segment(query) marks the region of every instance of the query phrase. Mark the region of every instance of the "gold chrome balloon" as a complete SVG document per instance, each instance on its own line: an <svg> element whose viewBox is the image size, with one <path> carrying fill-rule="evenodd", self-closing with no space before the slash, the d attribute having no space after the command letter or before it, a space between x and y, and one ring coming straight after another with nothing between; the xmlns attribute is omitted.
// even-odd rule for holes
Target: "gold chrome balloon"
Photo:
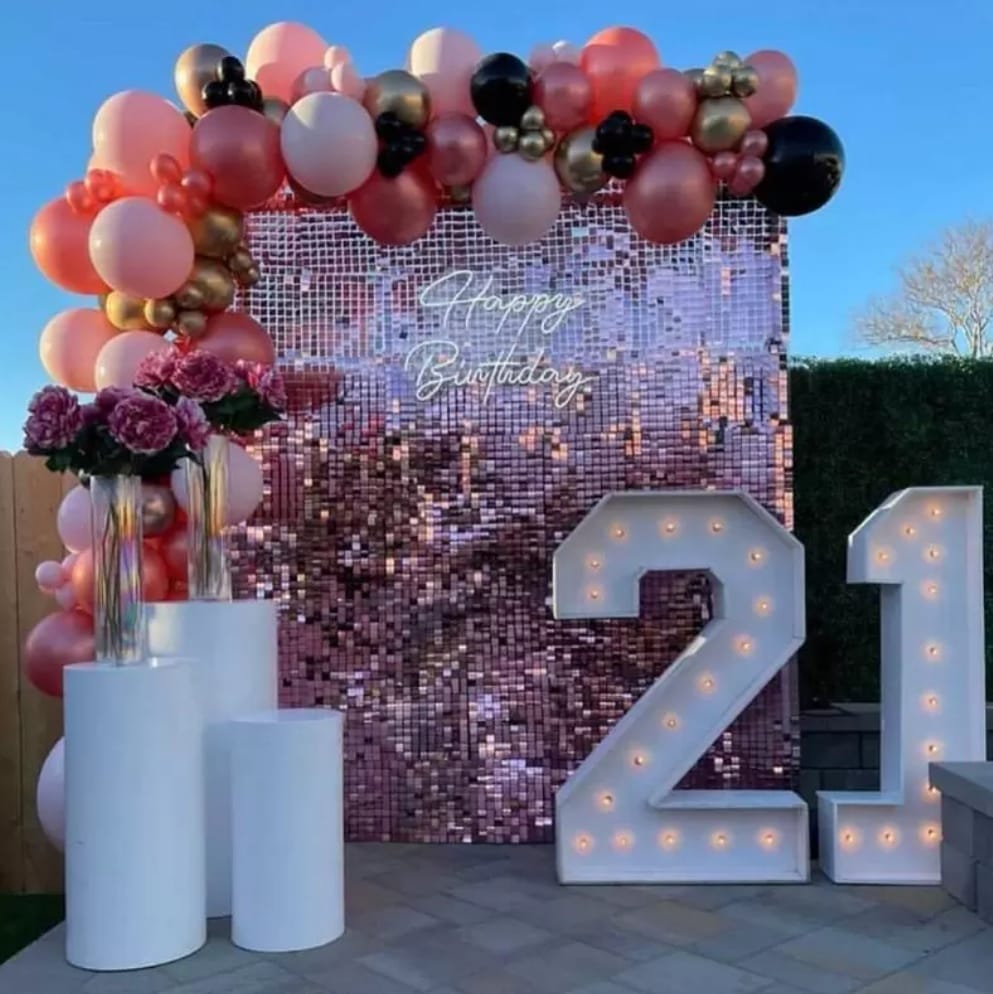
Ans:
<svg viewBox="0 0 993 994"><path fill-rule="evenodd" d="M704 69L702 68L691 68L693 69L684 70L682 74L689 79L699 94L702 84Z"/></svg>
<svg viewBox="0 0 993 994"><path fill-rule="evenodd" d="M177 333L195 339L201 336L206 331L207 317L203 312L196 310L184 310L177 316L175 327Z"/></svg>
<svg viewBox="0 0 993 994"><path fill-rule="evenodd" d="M176 307L172 299L151 299L145 301L144 308L145 321L153 328L159 330L165 330L172 326L176 318Z"/></svg>
<svg viewBox="0 0 993 994"><path fill-rule="evenodd" d="M555 146L556 137L555 133L551 128L544 127L541 132L545 145L546 151L551 151Z"/></svg>
<svg viewBox="0 0 993 994"><path fill-rule="evenodd" d="M122 331L133 330L143 330L149 328L144 313L145 299L133 297L117 291L111 291L107 296L104 306L104 312L111 325Z"/></svg>
<svg viewBox="0 0 993 994"><path fill-rule="evenodd" d="M214 205L202 214L189 220L188 226L192 236L197 254L219 259L226 259L241 243L244 233L243 217L240 211L232 208Z"/></svg>
<svg viewBox="0 0 993 994"><path fill-rule="evenodd" d="M602 156L594 151L595 127L583 127L565 136L559 144L555 152L554 163L557 174L562 184L578 198L586 198L604 186L608 179L602 168Z"/></svg>
<svg viewBox="0 0 993 994"><path fill-rule="evenodd" d="M518 141L517 150L524 158L533 161L540 159L547 151L546 143L543 134L539 131L529 131L521 134Z"/></svg>
<svg viewBox="0 0 993 994"><path fill-rule="evenodd" d="M256 284L262 276L257 266L253 265L243 272L238 278L240 283L246 287L250 287Z"/></svg>
<svg viewBox="0 0 993 994"><path fill-rule="evenodd" d="M242 245L228 258L227 263L232 272L236 274L246 271L256 264L250 252L246 247Z"/></svg>
<svg viewBox="0 0 993 994"><path fill-rule="evenodd" d="M145 538L160 536L168 532L173 526L175 520L176 502L171 489L166 486L144 483L142 487L142 504L141 508L143 532Z"/></svg>
<svg viewBox="0 0 993 994"><path fill-rule="evenodd" d="M204 293L201 287L189 279L174 295L175 300L179 307L184 311L198 310L203 306L204 300Z"/></svg>
<svg viewBox="0 0 993 994"><path fill-rule="evenodd" d="M519 137L518 129L512 126L502 126L496 128L493 133L493 139L494 145L498 152L505 153L509 153L514 152L517 148Z"/></svg>
<svg viewBox="0 0 993 994"><path fill-rule="evenodd" d="M729 92L732 84L732 74L730 69L720 66L711 65L704 69L698 86L698 91L702 97L713 98L723 96Z"/></svg>
<svg viewBox="0 0 993 994"><path fill-rule="evenodd" d="M732 77L732 92L739 97L747 97L753 95L758 89L759 78L756 70L751 65L743 65L733 70Z"/></svg>
<svg viewBox="0 0 993 994"><path fill-rule="evenodd" d="M743 64L741 57L737 53L728 50L719 53L712 61L712 65L727 68L733 70L739 67Z"/></svg>
<svg viewBox="0 0 993 994"><path fill-rule="evenodd" d="M520 122L520 129L523 131L540 131L544 129L546 121L544 111L538 106L531 106L523 115Z"/></svg>
<svg viewBox="0 0 993 994"><path fill-rule="evenodd" d="M283 100L277 97L264 97L263 104L263 114L270 120L277 125L281 125L285 117L289 110L289 105Z"/></svg>
<svg viewBox="0 0 993 994"><path fill-rule="evenodd" d="M204 115L208 109L203 101L202 90L205 84L216 79L217 68L221 59L230 54L227 50L220 46L212 44L196 44L183 51L177 60L174 70L174 81L177 93L185 107L196 116Z"/></svg>
<svg viewBox="0 0 993 994"><path fill-rule="evenodd" d="M364 106L374 120L382 113L392 113L404 124L412 128L419 129L426 125L430 116L430 96L427 87L416 77L404 70L394 70L383 72L369 80L362 101Z"/></svg>
<svg viewBox="0 0 993 994"><path fill-rule="evenodd" d="M234 278L226 265L218 260L197 256L189 283L198 288L202 294L202 302L200 306L210 314L226 310L233 302L236 289Z"/></svg>
<svg viewBox="0 0 993 994"><path fill-rule="evenodd" d="M701 101L691 126L690 135L694 145L702 152L709 154L732 149L737 145L751 125L751 117L745 105L736 97L724 97Z"/></svg>

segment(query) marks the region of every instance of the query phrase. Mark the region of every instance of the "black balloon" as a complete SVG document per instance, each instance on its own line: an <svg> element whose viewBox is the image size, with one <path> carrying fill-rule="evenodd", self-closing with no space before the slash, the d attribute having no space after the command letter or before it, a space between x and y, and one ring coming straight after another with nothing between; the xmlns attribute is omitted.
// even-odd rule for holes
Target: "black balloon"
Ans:
<svg viewBox="0 0 993 994"><path fill-rule="evenodd" d="M400 137L404 131L404 127L403 123L397 115L391 112L384 112L377 117L375 121L375 127L377 135L382 141L393 141Z"/></svg>
<svg viewBox="0 0 993 994"><path fill-rule="evenodd" d="M532 104L532 78L528 66L516 56L506 53L497 53L483 58L471 78L471 96L473 104L480 117L494 126L519 126L522 117Z"/></svg>
<svg viewBox="0 0 993 994"><path fill-rule="evenodd" d="M633 154L625 153L615 153L603 157L602 168L605 173L620 179L626 179L632 176L636 167L636 159Z"/></svg>
<svg viewBox="0 0 993 994"><path fill-rule="evenodd" d="M238 81L244 80L245 76L245 71L243 65L240 60L233 56L228 55L223 57L218 63L217 78L225 82Z"/></svg>
<svg viewBox="0 0 993 994"><path fill-rule="evenodd" d="M230 102L236 104L249 107L254 106L255 102L254 92L252 88L252 84L245 80L231 80L226 84L227 88L227 95Z"/></svg>
<svg viewBox="0 0 993 994"><path fill-rule="evenodd" d="M651 149L654 141L654 135L652 130L648 125L640 124L634 124L631 128L631 149L634 154L643 154Z"/></svg>
<svg viewBox="0 0 993 994"><path fill-rule="evenodd" d="M817 210L829 201L840 185L845 165L844 149L838 136L829 126L817 119L804 116L792 116L775 121L764 129L768 139L768 148L764 158L766 174L754 191L754 196L772 212L785 216L800 216Z"/></svg>
<svg viewBox="0 0 993 994"><path fill-rule="evenodd" d="M203 85L202 92L202 96L205 104L210 109L221 106L230 102L228 95L228 84L219 80L212 80Z"/></svg>

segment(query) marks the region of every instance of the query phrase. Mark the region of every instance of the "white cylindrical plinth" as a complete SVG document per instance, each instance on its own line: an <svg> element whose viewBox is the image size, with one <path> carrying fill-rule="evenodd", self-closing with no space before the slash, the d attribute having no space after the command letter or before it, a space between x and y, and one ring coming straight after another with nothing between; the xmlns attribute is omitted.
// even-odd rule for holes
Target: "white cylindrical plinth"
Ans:
<svg viewBox="0 0 993 994"><path fill-rule="evenodd" d="M209 917L226 916L231 914L231 849L228 721L234 717L276 708L278 695L277 606L273 601L249 600L221 602L202 601L157 603L147 605L149 650L153 655L178 656L192 659L206 724L205 759L207 884L207 913Z"/></svg>
<svg viewBox="0 0 993 994"><path fill-rule="evenodd" d="M203 781L203 723L190 662L176 659L128 665L80 664L64 668L66 954L71 965L97 971L137 969L176 960L198 950L206 940Z"/></svg>
<svg viewBox="0 0 993 994"><path fill-rule="evenodd" d="M254 951L280 952L318 947L340 937L344 930L343 825L342 792L342 715L332 710L300 709L269 712L232 721L232 772L233 886L232 939L237 946Z"/></svg>

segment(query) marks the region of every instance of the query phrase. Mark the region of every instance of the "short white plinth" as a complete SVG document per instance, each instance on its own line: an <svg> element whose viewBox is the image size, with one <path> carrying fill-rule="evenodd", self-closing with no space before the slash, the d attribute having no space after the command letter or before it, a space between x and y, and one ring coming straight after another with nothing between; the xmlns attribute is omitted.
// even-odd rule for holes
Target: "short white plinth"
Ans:
<svg viewBox="0 0 993 994"><path fill-rule="evenodd" d="M280 952L315 948L339 938L344 930L343 819L342 796L342 715L332 710L300 709L267 712L232 721L232 767L233 889L232 940L237 946L254 951Z"/></svg>
<svg viewBox="0 0 993 994"><path fill-rule="evenodd" d="M98 971L139 969L176 960L197 951L206 940L203 759L203 721L191 663L179 659L127 665L79 664L64 668L65 780L65 819L66 957L73 966Z"/></svg>
<svg viewBox="0 0 993 994"><path fill-rule="evenodd" d="M158 603L147 605L149 648L153 655L186 657L192 660L206 723L205 756L207 882L207 917L228 916L231 912L231 849L228 720L278 706L277 607L274 601L246 600L220 602L198 601Z"/></svg>

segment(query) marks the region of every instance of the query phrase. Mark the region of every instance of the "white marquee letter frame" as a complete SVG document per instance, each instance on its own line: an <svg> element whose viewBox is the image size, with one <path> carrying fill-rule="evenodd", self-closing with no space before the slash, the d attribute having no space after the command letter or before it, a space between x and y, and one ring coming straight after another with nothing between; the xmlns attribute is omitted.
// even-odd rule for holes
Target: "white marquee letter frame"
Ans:
<svg viewBox="0 0 993 994"><path fill-rule="evenodd" d="M557 619L625 618L639 615L639 579L648 571L708 570L714 581L714 617L665 672L627 712L560 789L556 797L556 837L558 872L561 883L758 882L802 882L809 879L808 806L790 791L673 791L676 785L712 743L795 653L805 638L804 559L802 545L752 498L741 492L669 491L616 493L603 498L554 553L553 602Z"/></svg>
<svg viewBox="0 0 993 994"><path fill-rule="evenodd" d="M848 539L848 582L881 584L881 772L879 792L818 793L820 856L824 873L839 883L927 884L940 882L940 796L928 783L929 762L986 760L982 489L978 487L911 488L892 495Z"/></svg>

